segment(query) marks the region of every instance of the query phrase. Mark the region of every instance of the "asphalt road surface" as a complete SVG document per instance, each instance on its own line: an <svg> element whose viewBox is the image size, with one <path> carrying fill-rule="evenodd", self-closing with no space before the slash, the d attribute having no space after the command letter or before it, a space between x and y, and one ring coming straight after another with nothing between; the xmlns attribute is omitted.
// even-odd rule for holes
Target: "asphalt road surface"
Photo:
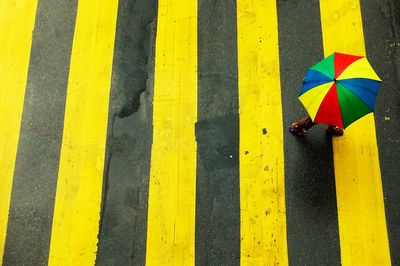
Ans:
<svg viewBox="0 0 400 266"><path fill-rule="evenodd" d="M396 0L279 0L275 1L215 0L70 0L1 0L0 5L0 204L0 265L334 265L400 265L400 40L400 2ZM335 51L366 56L382 81L374 114L370 114L348 127L343 137L326 137L323 125L317 125L303 138L293 136L287 129L291 123L307 114L297 97L307 68Z"/></svg>

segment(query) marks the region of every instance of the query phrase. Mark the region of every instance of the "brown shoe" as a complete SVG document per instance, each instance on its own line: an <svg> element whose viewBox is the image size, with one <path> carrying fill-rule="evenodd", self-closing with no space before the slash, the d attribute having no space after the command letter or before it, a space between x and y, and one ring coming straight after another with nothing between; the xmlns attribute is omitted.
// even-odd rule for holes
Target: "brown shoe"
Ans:
<svg viewBox="0 0 400 266"><path fill-rule="evenodd" d="M307 132L305 128L295 123L292 123L291 127L289 127L289 132L290 132L295 135L300 136L305 136Z"/></svg>
<svg viewBox="0 0 400 266"><path fill-rule="evenodd" d="M336 126L328 126L325 131L326 133L326 135L333 136L342 136L344 133L344 129L340 128Z"/></svg>

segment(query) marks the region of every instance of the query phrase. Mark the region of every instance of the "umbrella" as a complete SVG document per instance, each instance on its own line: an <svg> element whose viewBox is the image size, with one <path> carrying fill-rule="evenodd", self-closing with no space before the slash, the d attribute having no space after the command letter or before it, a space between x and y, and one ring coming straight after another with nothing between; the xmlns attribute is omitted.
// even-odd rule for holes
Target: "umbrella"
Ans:
<svg viewBox="0 0 400 266"><path fill-rule="evenodd" d="M302 88L299 94L299 99L307 110L314 123L321 123L344 128L374 110L376 97L381 83L381 81L365 57L338 53L334 53L310 68L309 68L304 79Z"/></svg>

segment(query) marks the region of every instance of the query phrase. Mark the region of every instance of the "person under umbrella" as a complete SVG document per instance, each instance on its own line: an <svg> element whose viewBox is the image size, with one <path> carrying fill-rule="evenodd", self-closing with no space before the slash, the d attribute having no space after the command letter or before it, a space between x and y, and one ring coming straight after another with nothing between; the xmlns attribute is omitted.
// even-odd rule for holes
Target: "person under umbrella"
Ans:
<svg viewBox="0 0 400 266"><path fill-rule="evenodd" d="M376 97L381 84L381 81L367 60L364 56L357 56L339 53L334 53L308 69L306 76L303 81L303 85L299 95L299 99L307 110L309 116L295 122L289 127L289 131L298 136L304 136L311 127L318 123L327 124L326 133L329 135L342 136L345 128L357 120L374 110Z"/></svg>

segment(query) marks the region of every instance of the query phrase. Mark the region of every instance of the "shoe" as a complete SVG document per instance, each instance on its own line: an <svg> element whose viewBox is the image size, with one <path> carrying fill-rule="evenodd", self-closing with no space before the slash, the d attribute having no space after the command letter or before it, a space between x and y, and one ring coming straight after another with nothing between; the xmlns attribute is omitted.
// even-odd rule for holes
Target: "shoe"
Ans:
<svg viewBox="0 0 400 266"><path fill-rule="evenodd" d="M294 123L289 128L289 132L295 135L300 136L305 136L307 132L304 127L302 127Z"/></svg>
<svg viewBox="0 0 400 266"><path fill-rule="evenodd" d="M330 127L326 128L325 133L326 131L326 135L331 136L342 136L344 133L344 129L340 128L336 126L328 126Z"/></svg>

